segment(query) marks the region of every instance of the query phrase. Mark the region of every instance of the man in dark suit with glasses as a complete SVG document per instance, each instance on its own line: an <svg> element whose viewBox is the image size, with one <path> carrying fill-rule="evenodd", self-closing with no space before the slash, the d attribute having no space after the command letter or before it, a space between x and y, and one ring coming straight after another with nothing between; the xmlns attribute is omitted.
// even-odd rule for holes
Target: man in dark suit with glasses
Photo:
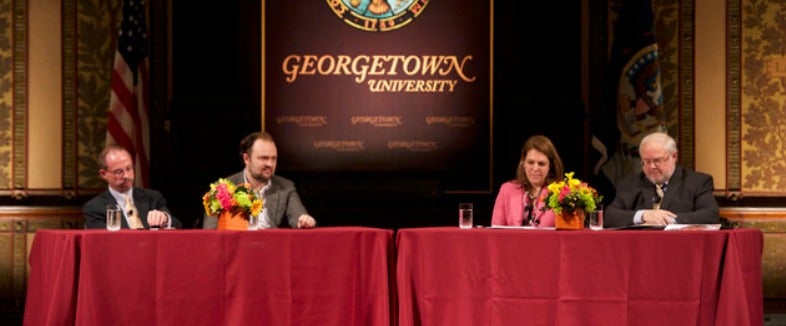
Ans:
<svg viewBox="0 0 786 326"><path fill-rule="evenodd" d="M121 228L141 229L154 228L182 228L182 223L172 215L167 207L165 199L159 191L134 186L135 175L134 168L134 162L128 150L118 145L108 145L99 156L99 174L108 184L107 190L99 194L87 202L83 207L83 212L85 219L85 228L92 229L102 229L106 227L106 205L115 204L122 209Z"/></svg>
<svg viewBox="0 0 786 326"><path fill-rule="evenodd" d="M677 164L677 148L675 140L665 132L655 132L643 138L639 147L642 166L642 171L626 178L617 183L615 200L605 209L605 227L624 227L634 225L703 224L720 224L719 207L713 195L714 186L712 176L685 168Z"/></svg>

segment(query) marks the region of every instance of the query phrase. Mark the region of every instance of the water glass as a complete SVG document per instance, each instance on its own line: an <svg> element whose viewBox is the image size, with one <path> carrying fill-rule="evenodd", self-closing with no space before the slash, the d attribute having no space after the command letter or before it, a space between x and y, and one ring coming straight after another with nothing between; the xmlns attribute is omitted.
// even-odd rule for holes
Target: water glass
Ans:
<svg viewBox="0 0 786 326"><path fill-rule="evenodd" d="M122 212L120 207L116 204L107 204L106 207L106 229L110 231L118 231L121 227Z"/></svg>
<svg viewBox="0 0 786 326"><path fill-rule="evenodd" d="M589 213L589 225L590 229L595 230L602 230L603 228L604 212L602 208L601 206L601 208L594 212Z"/></svg>
<svg viewBox="0 0 786 326"><path fill-rule="evenodd" d="M473 224L473 203L459 203L459 224L460 228L464 229L468 229L472 228Z"/></svg>
<svg viewBox="0 0 786 326"><path fill-rule="evenodd" d="M250 214L249 213L248 220L248 230L254 231L259 229L259 224L258 215Z"/></svg>

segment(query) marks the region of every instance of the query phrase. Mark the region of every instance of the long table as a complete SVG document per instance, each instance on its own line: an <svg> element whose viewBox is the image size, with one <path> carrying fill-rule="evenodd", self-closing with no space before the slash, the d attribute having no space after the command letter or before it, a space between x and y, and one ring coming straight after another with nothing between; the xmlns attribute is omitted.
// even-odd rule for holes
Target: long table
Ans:
<svg viewBox="0 0 786 326"><path fill-rule="evenodd" d="M358 227L329 227L310 230L275 229L251 232L198 230L122 231L86 230L41 230L36 233L29 260L31 268L24 317L25 325L342 325L391 325L392 315L393 231Z"/></svg>
<svg viewBox="0 0 786 326"><path fill-rule="evenodd" d="M763 325L761 262L763 239L761 231L752 229L705 231L603 230L562 231L493 229L459 229L455 227L400 229L397 234L397 265L398 325L741 325Z"/></svg>

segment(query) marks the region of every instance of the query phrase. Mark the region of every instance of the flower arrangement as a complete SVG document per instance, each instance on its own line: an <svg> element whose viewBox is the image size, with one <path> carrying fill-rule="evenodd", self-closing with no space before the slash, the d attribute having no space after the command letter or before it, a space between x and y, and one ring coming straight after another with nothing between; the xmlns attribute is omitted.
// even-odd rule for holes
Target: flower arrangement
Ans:
<svg viewBox="0 0 786 326"><path fill-rule="evenodd" d="M250 185L246 183L235 185L232 181L222 178L216 182L211 184L210 189L203 197L203 205L207 215L215 216L225 211L229 211L235 213L243 212L258 215L263 207L263 203L250 188Z"/></svg>
<svg viewBox="0 0 786 326"><path fill-rule="evenodd" d="M597 210L597 205L602 201L603 196L599 195L597 191L586 183L582 182L578 179L573 178L574 172L565 173L565 179L561 181L549 184L547 188L549 191L548 195L544 200L547 206L551 208L556 214L560 214L564 211L567 213L572 213L578 209L582 209L586 212L593 212Z"/></svg>

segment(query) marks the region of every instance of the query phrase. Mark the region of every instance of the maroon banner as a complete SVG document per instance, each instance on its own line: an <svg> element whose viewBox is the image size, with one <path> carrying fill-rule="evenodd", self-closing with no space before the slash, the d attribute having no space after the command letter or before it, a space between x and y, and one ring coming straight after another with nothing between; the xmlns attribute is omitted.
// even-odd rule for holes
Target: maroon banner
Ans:
<svg viewBox="0 0 786 326"><path fill-rule="evenodd" d="M446 180L445 189L491 191L491 3L483 1L373 0L328 0L324 1L264 1L263 6L263 128L276 138L280 157L286 161L286 169L311 172L358 171L377 172L404 171L436 173Z"/></svg>

